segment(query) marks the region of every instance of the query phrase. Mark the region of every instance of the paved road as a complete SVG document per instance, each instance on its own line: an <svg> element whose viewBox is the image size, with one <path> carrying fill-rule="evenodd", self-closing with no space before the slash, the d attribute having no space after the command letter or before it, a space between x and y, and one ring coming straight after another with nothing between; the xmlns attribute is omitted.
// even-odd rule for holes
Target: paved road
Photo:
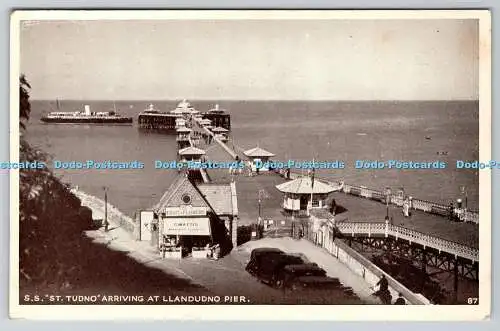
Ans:
<svg viewBox="0 0 500 331"><path fill-rule="evenodd" d="M278 247L290 252L307 252L306 258L324 267L331 276L338 277L346 286L350 286L361 297L366 296L368 285L353 274L333 257L325 253L321 256L320 249L305 241L297 242L285 239L264 240L250 243L236 249L229 255L217 261L205 259L197 259L189 258L181 260L162 259L152 248L148 242L138 242L131 238L130 234L123 229L112 225L110 231L106 233L101 230L90 231L86 234L97 243L105 244L111 249L121 251L138 261L148 266L162 270L165 274L187 279L194 283L207 289L205 295L209 294L221 297L222 301L230 303L236 298L240 303L261 304L307 304L308 298L302 296L298 298L292 297L283 291L272 288L262 283L246 272L244 268L248 260L251 249L262 245ZM322 303L329 304L363 304L361 300L348 300L343 297L336 297L332 296L322 298ZM187 287L185 293L182 289L178 295L190 295L194 292ZM158 295L162 295L162 289L158 289Z"/></svg>

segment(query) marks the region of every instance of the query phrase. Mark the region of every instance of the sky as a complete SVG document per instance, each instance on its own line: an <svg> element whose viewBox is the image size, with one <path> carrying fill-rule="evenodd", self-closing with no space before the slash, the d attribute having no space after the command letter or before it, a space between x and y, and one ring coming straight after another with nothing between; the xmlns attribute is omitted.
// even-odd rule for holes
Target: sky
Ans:
<svg viewBox="0 0 500 331"><path fill-rule="evenodd" d="M120 100L176 100L180 99L231 100L478 100L478 21L449 19L419 20L350 20L326 19L322 20L174 20L72 21L23 21L20 34L20 67L32 85L31 99Z"/></svg>

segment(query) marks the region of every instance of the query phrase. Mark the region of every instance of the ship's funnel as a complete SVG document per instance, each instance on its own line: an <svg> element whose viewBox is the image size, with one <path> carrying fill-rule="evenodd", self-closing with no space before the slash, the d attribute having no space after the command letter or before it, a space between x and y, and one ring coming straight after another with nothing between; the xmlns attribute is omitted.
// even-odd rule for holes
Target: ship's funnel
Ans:
<svg viewBox="0 0 500 331"><path fill-rule="evenodd" d="M90 115L91 114L90 110L90 106L89 105L85 105L84 107L85 113L86 115Z"/></svg>

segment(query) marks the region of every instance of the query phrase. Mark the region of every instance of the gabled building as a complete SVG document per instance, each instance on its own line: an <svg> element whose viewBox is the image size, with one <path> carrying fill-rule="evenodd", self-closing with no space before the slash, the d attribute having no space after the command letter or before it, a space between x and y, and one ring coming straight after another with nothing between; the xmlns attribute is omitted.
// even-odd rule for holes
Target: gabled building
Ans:
<svg viewBox="0 0 500 331"><path fill-rule="evenodd" d="M152 228L151 242L159 248L172 247L182 247L184 253L188 255L194 251L218 244L220 245L222 255L228 254L236 243L236 235L238 211L236 191L234 183L222 184L198 184L191 180L184 174L179 174L158 202L152 209L157 226Z"/></svg>

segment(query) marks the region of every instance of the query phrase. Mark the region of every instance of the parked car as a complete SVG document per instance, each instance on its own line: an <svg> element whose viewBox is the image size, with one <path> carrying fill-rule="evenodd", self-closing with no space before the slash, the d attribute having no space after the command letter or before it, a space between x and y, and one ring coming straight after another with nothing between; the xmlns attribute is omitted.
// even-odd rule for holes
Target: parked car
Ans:
<svg viewBox="0 0 500 331"><path fill-rule="evenodd" d="M303 264L298 264L288 265L284 266L278 275L275 283L276 287L287 287L291 285L297 278L305 276L313 276L326 277L326 271L320 267L315 263L305 263Z"/></svg>
<svg viewBox="0 0 500 331"><path fill-rule="evenodd" d="M281 250L276 248L270 248L266 247L262 248L257 248L251 251L250 259L245 269L248 272L253 275L256 271L256 268L261 264L260 259L265 256L278 255L284 254L285 253Z"/></svg>
<svg viewBox="0 0 500 331"><path fill-rule="evenodd" d="M258 279L267 284L271 286L276 286L280 283L278 280L283 268L288 265L304 264L303 259L297 256L286 254L273 254L269 255L264 255L259 258L259 263L255 265L254 274Z"/></svg>
<svg viewBox="0 0 500 331"><path fill-rule="evenodd" d="M285 293L284 304L362 304L365 302L362 301L353 293L351 288L343 286L338 279L324 276L303 276L301 277L296 277L290 284L290 286L285 288Z"/></svg>
<svg viewBox="0 0 500 331"><path fill-rule="evenodd" d="M343 288L343 286L337 278L335 278L324 276L302 276L295 278L289 282L287 288L293 291L299 291L307 289L311 289L315 288L322 289L336 289Z"/></svg>

